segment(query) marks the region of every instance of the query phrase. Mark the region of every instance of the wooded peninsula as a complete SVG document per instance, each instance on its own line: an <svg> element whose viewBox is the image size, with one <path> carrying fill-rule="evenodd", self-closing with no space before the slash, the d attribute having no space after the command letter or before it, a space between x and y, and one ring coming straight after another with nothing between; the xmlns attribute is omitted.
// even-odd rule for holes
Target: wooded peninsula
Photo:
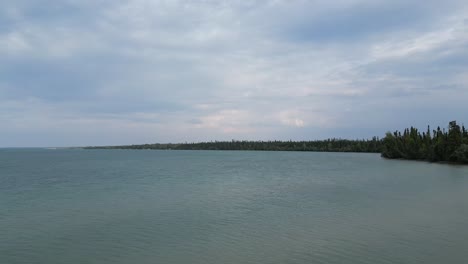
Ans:
<svg viewBox="0 0 468 264"><path fill-rule="evenodd" d="M435 130L431 130L428 125L427 131L422 133L413 127L405 129L403 133L396 131L392 133L388 132L383 140L382 157L394 159L423 160L433 162L446 162L463 163L468 164L468 132L463 125L461 128L455 121L450 122L447 130L439 127Z"/></svg>
<svg viewBox="0 0 468 264"><path fill-rule="evenodd" d="M379 153L385 158L394 159L423 160L433 162L448 162L468 164L468 132L463 125L461 128L455 121L449 123L448 129L442 129L439 127L435 130L431 130L428 125L427 131L421 133L418 129L413 127L405 129L402 134L400 131L391 132L387 132L385 137L382 139L375 137L371 139L353 140L332 138L332 139L308 141L220 141L189 143L170 143L164 144L158 143L152 144L109 146L85 147L85 149L143 149L166 150L239 150L262 151L302 151L325 152L344 152Z"/></svg>

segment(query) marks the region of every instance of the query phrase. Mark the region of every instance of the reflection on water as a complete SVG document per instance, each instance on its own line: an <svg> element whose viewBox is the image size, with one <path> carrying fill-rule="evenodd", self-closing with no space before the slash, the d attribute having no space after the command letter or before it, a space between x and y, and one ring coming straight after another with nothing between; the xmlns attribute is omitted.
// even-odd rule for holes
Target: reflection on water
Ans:
<svg viewBox="0 0 468 264"><path fill-rule="evenodd" d="M277 152L167 151L150 151L38 149L23 150L0 150L0 263L7 263L229 263L468 263L468 167L405 161L389 161L372 154Z"/></svg>

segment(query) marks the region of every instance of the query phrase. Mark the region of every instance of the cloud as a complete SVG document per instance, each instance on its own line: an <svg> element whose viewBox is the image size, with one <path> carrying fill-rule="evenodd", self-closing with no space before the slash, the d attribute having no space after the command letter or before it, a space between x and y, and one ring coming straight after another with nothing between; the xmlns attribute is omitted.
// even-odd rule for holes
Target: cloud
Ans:
<svg viewBox="0 0 468 264"><path fill-rule="evenodd" d="M0 146L35 146L113 144L234 139L311 139L332 136L356 138L366 137L412 124L436 123L442 125L454 118L464 122L462 113L468 110L462 102L468 98L466 75L468 39L467 35L468 5L463 1L379 1L357 0L323 1L193 1L133 0L127 1L55 0L27 1L2 1L0 10L0 120L7 128L0 132Z"/></svg>

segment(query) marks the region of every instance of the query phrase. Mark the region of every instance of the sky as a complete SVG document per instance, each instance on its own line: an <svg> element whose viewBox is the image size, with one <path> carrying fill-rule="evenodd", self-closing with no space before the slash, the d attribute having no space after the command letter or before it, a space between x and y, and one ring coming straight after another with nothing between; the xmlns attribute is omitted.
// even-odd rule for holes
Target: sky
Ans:
<svg viewBox="0 0 468 264"><path fill-rule="evenodd" d="M451 119L468 124L468 2L464 0L394 0L390 1L370 0L263 0L34 0L0 1L0 147L26 147L107 145L225 140L312 140L333 137L353 139L385 136L385 132L412 126L424 129L428 125L446 127Z"/></svg>

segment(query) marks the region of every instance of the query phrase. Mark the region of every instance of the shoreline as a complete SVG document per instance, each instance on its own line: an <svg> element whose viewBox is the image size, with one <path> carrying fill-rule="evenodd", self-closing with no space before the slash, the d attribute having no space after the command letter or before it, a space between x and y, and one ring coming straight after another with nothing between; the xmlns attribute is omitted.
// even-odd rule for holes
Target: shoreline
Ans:
<svg viewBox="0 0 468 264"><path fill-rule="evenodd" d="M419 162L423 162L433 164L442 164L456 166L468 166L468 163L455 162L451 161L432 161L421 159L413 159L395 158L389 158L381 156L382 159L389 160L409 161Z"/></svg>

